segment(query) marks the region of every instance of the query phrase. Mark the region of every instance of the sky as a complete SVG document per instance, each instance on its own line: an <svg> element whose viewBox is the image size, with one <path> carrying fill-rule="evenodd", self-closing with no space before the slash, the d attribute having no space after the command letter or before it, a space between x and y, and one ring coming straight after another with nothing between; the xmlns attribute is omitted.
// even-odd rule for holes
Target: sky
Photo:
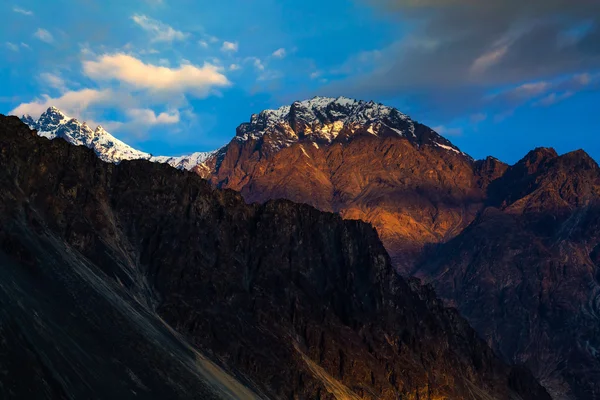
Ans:
<svg viewBox="0 0 600 400"><path fill-rule="evenodd" d="M581 148L600 161L600 2L596 0L390 0L218 0L57 0L53 1L5 0L0 6L5 22L0 27L0 113L38 116L51 105L93 126L100 124L118 138L139 149L157 155L179 155L216 149L234 137L236 127L257 112L319 95L377 101L396 108L439 132L476 159L491 155L513 164L535 147L554 147L560 154Z"/></svg>

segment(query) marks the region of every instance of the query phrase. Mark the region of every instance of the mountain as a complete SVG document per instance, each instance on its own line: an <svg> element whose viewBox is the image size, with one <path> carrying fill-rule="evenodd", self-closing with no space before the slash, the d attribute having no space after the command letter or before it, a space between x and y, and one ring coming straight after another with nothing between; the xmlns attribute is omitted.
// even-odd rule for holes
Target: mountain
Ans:
<svg viewBox="0 0 600 400"><path fill-rule="evenodd" d="M600 399L600 342L599 317L600 241L598 231L600 216L600 195L597 164L583 150L560 156L552 149L537 148L512 167L492 157L475 161L428 128L389 108L377 104L333 99L316 99L252 116L251 121L239 127L235 138L207 163L212 173L203 175L216 186L239 190L248 202L284 198L341 214L345 218L367 221L374 225L400 273L415 276L432 285L448 306L456 307L493 349L509 363L525 364L557 399Z"/></svg>
<svg viewBox="0 0 600 400"><path fill-rule="evenodd" d="M553 149L537 148L516 164L510 166L492 157L475 161L432 130L394 109L379 104L340 98L314 98L275 110L264 110L240 126L230 142L191 170L210 181L216 187L238 190L248 202L264 203L272 199L287 199L339 214L346 219L367 221L375 227L397 270L405 276L413 275L432 285L448 306L455 306L505 362L526 364L551 392L555 399L600 399L599 379L598 284L600 273L600 244L597 233L599 214L598 165L582 150L560 156Z"/></svg>
<svg viewBox="0 0 600 400"><path fill-rule="evenodd" d="M488 343L509 362L524 363L550 391L554 398L599 399L600 392L600 168L586 153L579 151L560 156L552 149L540 148L531 152L489 185L487 206L473 223L457 237L427 254L412 272L434 286L437 293L449 304L456 306Z"/></svg>
<svg viewBox="0 0 600 400"><path fill-rule="evenodd" d="M235 138L206 163L211 172L200 173L217 187L237 190L250 202L281 198L312 205L322 210L340 213L345 219L360 219L372 223L401 271L408 269L425 244L445 241L464 229L475 217L484 197L480 182L483 175L473 169L473 160L437 133L396 110L373 102L356 101L345 98L314 98L275 110L267 110L252 116L251 121L240 125Z"/></svg>
<svg viewBox="0 0 600 400"><path fill-rule="evenodd" d="M0 236L1 282L0 343L3 398L165 398L437 399L442 398L546 399L550 398L525 369L506 367L455 311L443 308L430 290L398 277L374 229L361 221L345 221L336 215L284 200L249 205L234 191L215 189L195 174L144 160L124 161L117 165L103 162L84 146L73 147L63 141L39 138L15 117L0 116Z"/></svg>
<svg viewBox="0 0 600 400"><path fill-rule="evenodd" d="M114 137L100 126L93 130L84 122L82 123L76 119L67 116L61 111L55 107L50 107L36 121L29 115L23 115L20 119L31 128L37 131L38 135L50 139L61 138L74 145L87 147L93 150L100 159L107 162L118 163L124 160L142 159L160 163L166 163L178 169L191 169L198 166L216 152L199 152L180 157L156 156L135 149Z"/></svg>

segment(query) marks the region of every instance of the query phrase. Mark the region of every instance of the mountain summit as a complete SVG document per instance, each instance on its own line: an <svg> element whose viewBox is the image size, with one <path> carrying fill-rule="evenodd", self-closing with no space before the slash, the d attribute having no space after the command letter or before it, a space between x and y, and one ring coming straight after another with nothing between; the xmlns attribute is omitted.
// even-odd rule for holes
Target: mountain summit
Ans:
<svg viewBox="0 0 600 400"><path fill-rule="evenodd" d="M195 174L140 160L113 165L95 159L88 148L39 138L15 117L0 116L0 304L0 369L2 376L0 399L81 399L308 399L498 399L549 400L549 396L528 371L504 364L455 311L443 308L433 294L398 276L372 226L359 221L343 221L339 216L283 200L247 205L237 192L215 189Z"/></svg>
<svg viewBox="0 0 600 400"><path fill-rule="evenodd" d="M86 122L81 122L74 118L69 117L56 107L50 107L36 120L29 115L24 115L20 118L32 129L36 130L38 135L50 139L61 138L74 145L87 147L93 150L100 159L106 162L117 163L126 160L142 159L160 163L167 163L178 169L192 169L214 154L214 152L199 152L186 156L177 157L163 156L156 156L137 150L116 138L108 132L101 126L97 126L95 130L89 127Z"/></svg>
<svg viewBox="0 0 600 400"><path fill-rule="evenodd" d="M372 135L380 138L391 137L404 137L417 144L432 144L451 151L460 152L460 150L450 142L433 131L413 121L406 115L394 108L370 101L366 102L343 97L334 98L324 97L315 97L309 100L297 101L290 105L273 110L265 110L252 116L250 122L241 124L237 130L236 139L242 141L268 137L268 144L271 150L277 151L296 142L305 141L330 144L335 141L346 141L357 135Z"/></svg>
<svg viewBox="0 0 600 400"><path fill-rule="evenodd" d="M432 284L446 304L457 308L505 361L526 365L557 399L592 399L600 392L600 332L598 323L600 316L600 168L585 152L579 151L559 156L553 148L534 149L513 167L491 157L476 162L434 131L390 107L343 98L313 98L274 110L266 110L252 116L249 122L241 124L229 144L209 155L190 160L186 167L210 181L214 187L235 189L249 202L264 203L274 199L287 199L339 214L345 219L366 221L375 228L400 273L418 277ZM61 131L63 125L69 125L68 119L52 108L41 133Z"/></svg>

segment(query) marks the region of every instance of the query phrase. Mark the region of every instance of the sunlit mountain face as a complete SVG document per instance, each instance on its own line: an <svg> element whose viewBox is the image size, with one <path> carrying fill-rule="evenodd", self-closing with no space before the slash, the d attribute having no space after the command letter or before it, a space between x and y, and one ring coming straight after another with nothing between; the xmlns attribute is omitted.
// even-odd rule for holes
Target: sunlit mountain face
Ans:
<svg viewBox="0 0 600 400"><path fill-rule="evenodd" d="M345 0L290 2L225 0L208 4L176 0L25 2L1 4L0 47L0 304L0 398L313 399L600 399L600 167L600 116L600 3L596 1L479 1Z"/></svg>

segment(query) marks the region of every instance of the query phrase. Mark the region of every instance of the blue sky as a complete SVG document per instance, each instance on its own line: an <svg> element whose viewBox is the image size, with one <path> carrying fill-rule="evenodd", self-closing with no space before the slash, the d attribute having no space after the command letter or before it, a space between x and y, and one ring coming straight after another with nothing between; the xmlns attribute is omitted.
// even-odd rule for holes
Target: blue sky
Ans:
<svg viewBox="0 0 600 400"><path fill-rule="evenodd" d="M600 35L598 27L600 8L597 1L583 0L575 6L565 0L524 2L515 0L480 2L473 0L336 0L320 1L230 0L210 1L174 0L60 0L51 2L19 0L3 2L0 8L7 22L0 27L0 112L37 115L51 104L93 125L101 124L117 137L140 149L154 154L175 155L214 149L228 142L235 133L235 128L253 113L317 95L344 96L381 102L395 107L434 128L476 159L491 155L512 163L536 146L554 146L560 153L582 148L600 161Z"/></svg>

